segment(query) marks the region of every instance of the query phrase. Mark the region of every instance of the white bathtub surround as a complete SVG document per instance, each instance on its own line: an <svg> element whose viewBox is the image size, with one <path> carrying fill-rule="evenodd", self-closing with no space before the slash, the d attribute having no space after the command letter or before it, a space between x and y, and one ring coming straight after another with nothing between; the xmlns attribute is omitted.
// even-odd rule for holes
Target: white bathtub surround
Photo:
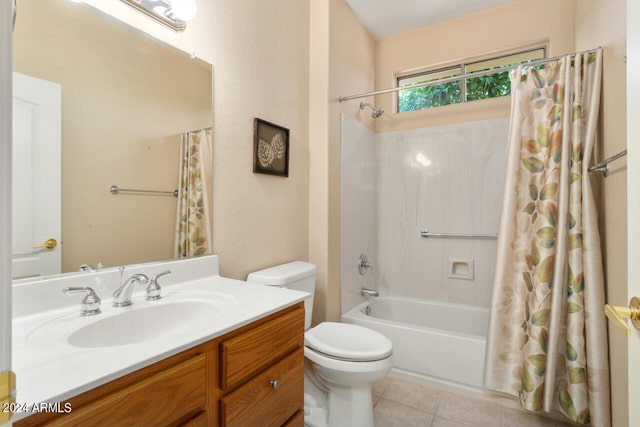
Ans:
<svg viewBox="0 0 640 427"><path fill-rule="evenodd" d="M342 117L341 236L341 280L343 313L362 301L359 291L363 286L387 295L421 298L465 304L489 306L495 261L496 240L421 238L420 231L493 234L497 232L503 179L508 123L507 118L377 134L347 116ZM474 260L474 276L449 278L449 258ZM359 276L357 269L358 256L364 252L375 268L374 275Z"/></svg>
<svg viewBox="0 0 640 427"><path fill-rule="evenodd" d="M512 76L512 125L510 132L504 202L502 209L485 378L486 388L515 396L527 410L541 412L559 411L574 422L605 427L611 424L606 320L602 313L604 302L604 280L597 217L588 169L596 136L602 67L602 52L600 48L594 55L569 55L549 64L542 70L518 68Z"/></svg>
<svg viewBox="0 0 640 427"><path fill-rule="evenodd" d="M341 277L343 321L363 324L384 334L394 342L394 367L461 387L477 389L481 387L486 333L495 262L496 240L485 239L421 237L420 232L467 234L496 234L503 186L504 167L509 119L505 118L377 134L347 117L343 117L342 149L341 246ZM363 286L377 290L382 297L370 299L371 309L381 313L371 317L362 312L369 304L358 305L365 299L358 293ZM359 255L364 250L375 268L373 276L359 276L356 266ZM457 315L442 314L446 324L440 326L428 317L430 311L441 312L437 306L456 306ZM382 304L396 307L386 312L380 312ZM411 319L400 320L394 316L413 314ZM465 328L479 326L480 330L465 333Z"/></svg>
<svg viewBox="0 0 640 427"><path fill-rule="evenodd" d="M150 276L169 268L173 273L161 279L162 299L155 301L145 301L145 286L139 286L132 295L133 306L118 308L111 307L111 294L119 286L120 275L117 269L108 269L100 272L70 274L42 280L24 281L14 286L13 303L14 310L13 329L13 366L17 376L17 401L25 403L59 402L149 365L201 343L205 342L274 312L303 300L308 294L292 290L264 287L218 276L218 256L205 256L197 258L129 266L124 274L144 273ZM172 325L170 331L158 331L154 337L136 343L103 347L75 347L68 342L69 336L78 329L129 311L171 304L177 301L209 303L212 307L209 313L201 313L200 320L186 328ZM61 289L66 286L91 286L102 299L101 314L88 317L80 316L81 294L64 295ZM16 413L16 420L29 414Z"/></svg>
<svg viewBox="0 0 640 427"><path fill-rule="evenodd" d="M505 118L386 133L377 135L378 186L377 203L378 290L385 295L408 297L488 307L492 288L496 244L495 240L462 238L450 239L432 237L422 238L419 231L426 230L436 233L460 233L493 234L497 233L500 204L502 193L507 134L509 120ZM474 260L474 278L449 278L450 259L463 259Z"/></svg>
<svg viewBox="0 0 640 427"><path fill-rule="evenodd" d="M475 390L481 390L488 320L489 314L487 309L463 305L393 297L380 297L360 304L342 315L342 321L357 324L378 331L392 341L394 350L394 368L450 385Z"/></svg>
<svg viewBox="0 0 640 427"><path fill-rule="evenodd" d="M360 288L376 289L376 279L378 271L376 233L377 209L377 181L376 136L374 132L347 116L342 115L342 159L341 182L341 297L342 313L363 301ZM359 258L362 253L366 254L368 260L374 267L373 272L369 269L364 276L359 274L358 268Z"/></svg>

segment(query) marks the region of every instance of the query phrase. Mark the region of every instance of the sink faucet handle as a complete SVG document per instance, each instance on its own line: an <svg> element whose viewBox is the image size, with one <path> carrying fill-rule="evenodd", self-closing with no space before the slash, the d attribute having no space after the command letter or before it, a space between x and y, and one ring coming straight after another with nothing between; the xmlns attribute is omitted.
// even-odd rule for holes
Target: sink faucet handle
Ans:
<svg viewBox="0 0 640 427"><path fill-rule="evenodd" d="M101 300L95 292L91 287L66 287L62 289L64 293L74 293L83 292L86 294L81 303L81 316L89 316L98 314L101 312L100 308Z"/></svg>
<svg viewBox="0 0 640 427"><path fill-rule="evenodd" d="M171 273L171 270L166 270L162 272L155 275L151 280L149 284L146 289L146 300L150 301L157 300L161 298L161 287L158 283L158 279L163 276Z"/></svg>

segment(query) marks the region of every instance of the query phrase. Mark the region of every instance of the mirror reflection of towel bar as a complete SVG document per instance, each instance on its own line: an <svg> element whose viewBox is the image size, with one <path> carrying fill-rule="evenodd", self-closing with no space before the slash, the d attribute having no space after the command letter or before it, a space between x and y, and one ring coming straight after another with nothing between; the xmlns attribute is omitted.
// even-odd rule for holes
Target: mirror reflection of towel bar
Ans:
<svg viewBox="0 0 640 427"><path fill-rule="evenodd" d="M172 195L177 198L178 196L178 190L168 191L149 190L133 189L129 189L121 188L116 185L112 185L109 190L113 195L117 195L121 192L146 193L155 194L161 194Z"/></svg>
<svg viewBox="0 0 640 427"><path fill-rule="evenodd" d="M420 232L422 238L436 237L441 238L471 238L492 239L496 239L498 234L469 234L447 233L435 233L428 231L424 230Z"/></svg>

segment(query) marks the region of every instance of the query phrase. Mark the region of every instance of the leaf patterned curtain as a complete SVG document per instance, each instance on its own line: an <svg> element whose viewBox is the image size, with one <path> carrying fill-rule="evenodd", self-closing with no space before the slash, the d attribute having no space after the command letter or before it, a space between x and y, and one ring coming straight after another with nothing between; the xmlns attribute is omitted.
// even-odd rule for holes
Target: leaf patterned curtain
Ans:
<svg viewBox="0 0 640 427"><path fill-rule="evenodd" d="M499 233L497 258L485 368L485 388L517 397L524 408L533 411L559 411L576 423L610 427L610 402L606 323L603 315L604 295L604 279L595 204L587 171L596 137L602 68L601 49L595 53L570 55L539 69L519 67L512 75L512 106L504 194Z"/></svg>
<svg viewBox="0 0 640 427"><path fill-rule="evenodd" d="M182 133L180 151L180 169L178 191L178 200L174 252L174 258L182 258L210 254L212 250L211 211L212 157L212 142L211 129L194 132Z"/></svg>

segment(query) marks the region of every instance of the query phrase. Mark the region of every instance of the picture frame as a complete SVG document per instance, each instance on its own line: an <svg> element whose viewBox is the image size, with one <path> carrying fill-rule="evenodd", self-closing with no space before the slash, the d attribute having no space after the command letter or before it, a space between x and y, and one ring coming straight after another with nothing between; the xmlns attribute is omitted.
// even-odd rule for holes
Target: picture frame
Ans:
<svg viewBox="0 0 640 427"><path fill-rule="evenodd" d="M253 173L259 173L287 177L289 172L289 129L283 127L258 118L254 118L254 138L253 161Z"/></svg>

